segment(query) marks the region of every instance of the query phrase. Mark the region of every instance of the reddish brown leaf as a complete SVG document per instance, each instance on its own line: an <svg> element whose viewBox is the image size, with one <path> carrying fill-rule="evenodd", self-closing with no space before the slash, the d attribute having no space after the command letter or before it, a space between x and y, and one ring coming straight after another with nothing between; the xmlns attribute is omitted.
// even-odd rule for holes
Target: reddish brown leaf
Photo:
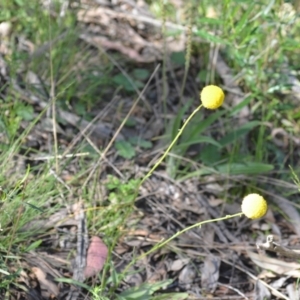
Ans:
<svg viewBox="0 0 300 300"><path fill-rule="evenodd" d="M88 278L98 274L102 269L103 267L108 254L108 249L107 247L99 237L95 236L91 237L91 241L87 254L87 264L84 272L85 278Z"/></svg>

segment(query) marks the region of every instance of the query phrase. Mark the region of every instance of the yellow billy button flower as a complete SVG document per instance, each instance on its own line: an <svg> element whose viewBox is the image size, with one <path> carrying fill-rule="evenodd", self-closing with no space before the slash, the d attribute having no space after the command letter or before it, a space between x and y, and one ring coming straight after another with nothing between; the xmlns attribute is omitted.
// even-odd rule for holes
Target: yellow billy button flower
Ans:
<svg viewBox="0 0 300 300"><path fill-rule="evenodd" d="M241 207L242 212L249 218L252 219L257 219L262 217L266 214L267 210L267 203L265 199L261 196L258 194L254 193L248 195L244 197Z"/></svg>
<svg viewBox="0 0 300 300"><path fill-rule="evenodd" d="M225 95L224 94L223 90L219 87L214 85L209 85L205 87L204 87L201 92L200 94L200 98L204 107L208 109L216 109L220 107L223 104Z"/></svg>

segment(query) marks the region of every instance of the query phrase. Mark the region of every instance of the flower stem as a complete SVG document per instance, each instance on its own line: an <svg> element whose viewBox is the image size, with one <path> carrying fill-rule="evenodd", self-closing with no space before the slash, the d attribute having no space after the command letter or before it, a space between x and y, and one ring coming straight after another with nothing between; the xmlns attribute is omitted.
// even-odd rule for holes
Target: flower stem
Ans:
<svg viewBox="0 0 300 300"><path fill-rule="evenodd" d="M161 157L155 164L152 168L144 177L141 181L140 186L144 183L146 179L150 177L153 172L161 163L170 151L171 149L177 141L180 136L185 128L186 126L197 112L199 111L202 106L202 104L198 107L197 107L185 121L183 125L176 136L171 143L167 149Z"/></svg>
<svg viewBox="0 0 300 300"><path fill-rule="evenodd" d="M123 274L126 274L128 270L135 262L140 260L142 259L154 251L155 251L161 248L177 237L186 232L194 228L199 227L200 227L205 224L221 221L240 216L244 215L242 214L244 213L240 212L233 215L226 215L226 216L214 219L207 220L194 224L179 231L169 238L160 242L155 245L148 251L142 254L135 258L126 266L124 272L123 270Z"/></svg>
<svg viewBox="0 0 300 300"><path fill-rule="evenodd" d="M227 215L224 217L219 217L221 218L207 220L194 224L179 231L169 238L156 244L155 246L145 253L144 253L137 258L137 260L141 259L149 254L154 251L162 247L167 244L174 239L180 235L194 228L199 227L205 224L209 223L216 222L232 218L239 216L241 216L244 214L241 212L238 213L233 215Z"/></svg>

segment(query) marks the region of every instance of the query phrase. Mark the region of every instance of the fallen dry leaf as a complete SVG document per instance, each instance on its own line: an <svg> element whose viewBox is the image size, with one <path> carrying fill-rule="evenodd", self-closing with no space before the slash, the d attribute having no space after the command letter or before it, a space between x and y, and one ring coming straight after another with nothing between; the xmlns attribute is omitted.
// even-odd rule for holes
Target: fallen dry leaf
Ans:
<svg viewBox="0 0 300 300"><path fill-rule="evenodd" d="M266 269L272 271L277 274L284 275L289 275L293 277L300 277L300 264L298 263L290 262L286 262L275 258L271 258L264 255L257 254L253 252L247 251L248 254L250 258L255 264L264 269Z"/></svg>
<svg viewBox="0 0 300 300"><path fill-rule="evenodd" d="M180 271L183 267L189 263L190 259L185 258L182 258L175 260L169 265L168 270L169 271Z"/></svg>
<svg viewBox="0 0 300 300"><path fill-rule="evenodd" d="M287 285L286 289L290 300L296 300L300 299L300 295L298 286L297 289L293 283L291 283Z"/></svg>
<svg viewBox="0 0 300 300"><path fill-rule="evenodd" d="M197 275L196 271L194 266L190 264L187 264L181 271L178 278L180 286L181 285L185 285L185 286L189 284L193 283Z"/></svg>
<svg viewBox="0 0 300 300"><path fill-rule="evenodd" d="M283 213L286 215L286 219L289 220L290 220L289 223L292 228L297 235L300 235L300 216L297 210L293 205L294 204L285 198L279 195L274 192L273 194L272 192L273 199L272 199L278 206L282 212Z"/></svg>
<svg viewBox="0 0 300 300"><path fill-rule="evenodd" d="M212 255L210 255L206 257L202 271L201 282L203 290L204 289L208 292L214 292L217 286L218 281L219 277L220 258Z"/></svg>
<svg viewBox="0 0 300 300"><path fill-rule="evenodd" d="M43 289L47 290L50 295L58 296L59 292L59 288L54 282L47 278L47 274L41 269L37 267L33 267L32 270L40 284Z"/></svg>
<svg viewBox="0 0 300 300"><path fill-rule="evenodd" d="M84 272L85 278L88 278L93 276L97 274L101 271L103 267L108 254L108 249L107 247L99 237L95 236L91 237L91 241L87 254L87 264Z"/></svg>
<svg viewBox="0 0 300 300"><path fill-rule="evenodd" d="M259 279L256 283L255 288L255 299L258 300L266 300L271 298L271 294L267 287L266 286L262 284L260 280Z"/></svg>

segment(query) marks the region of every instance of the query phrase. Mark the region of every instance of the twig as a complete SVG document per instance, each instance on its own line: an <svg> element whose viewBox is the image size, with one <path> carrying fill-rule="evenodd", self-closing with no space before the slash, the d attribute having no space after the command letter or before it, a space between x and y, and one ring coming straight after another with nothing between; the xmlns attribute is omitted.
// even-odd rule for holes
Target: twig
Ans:
<svg viewBox="0 0 300 300"><path fill-rule="evenodd" d="M271 251L278 253L284 256L296 259L300 259L300 251L295 250L284 247L278 244L273 241L273 235L269 235L268 237L267 235L266 243L261 244L257 244L257 248Z"/></svg>
<svg viewBox="0 0 300 300"><path fill-rule="evenodd" d="M221 286L225 287L234 291L245 299L248 300L250 299L247 297L247 296L237 289L229 285L218 283L219 286Z"/></svg>
<svg viewBox="0 0 300 300"><path fill-rule="evenodd" d="M85 279L84 272L85 268L87 264L86 260L88 244L89 243L87 225L86 217L84 207L84 202L79 202L73 207L75 220L77 221L77 251L73 267L73 278L74 282L83 283ZM77 300L80 294L81 289L80 285L72 285L66 300Z"/></svg>
<svg viewBox="0 0 300 300"><path fill-rule="evenodd" d="M281 299L290 300L285 295L278 291L273 287L262 280L258 278L258 277L251 273L246 270L238 265L234 264L234 266L233 263L222 258L222 261L232 266L233 266L241 271L246 274L252 279L256 282L258 282L258 281L263 285L272 291L273 295L274 295L277 297L281 297Z"/></svg>

